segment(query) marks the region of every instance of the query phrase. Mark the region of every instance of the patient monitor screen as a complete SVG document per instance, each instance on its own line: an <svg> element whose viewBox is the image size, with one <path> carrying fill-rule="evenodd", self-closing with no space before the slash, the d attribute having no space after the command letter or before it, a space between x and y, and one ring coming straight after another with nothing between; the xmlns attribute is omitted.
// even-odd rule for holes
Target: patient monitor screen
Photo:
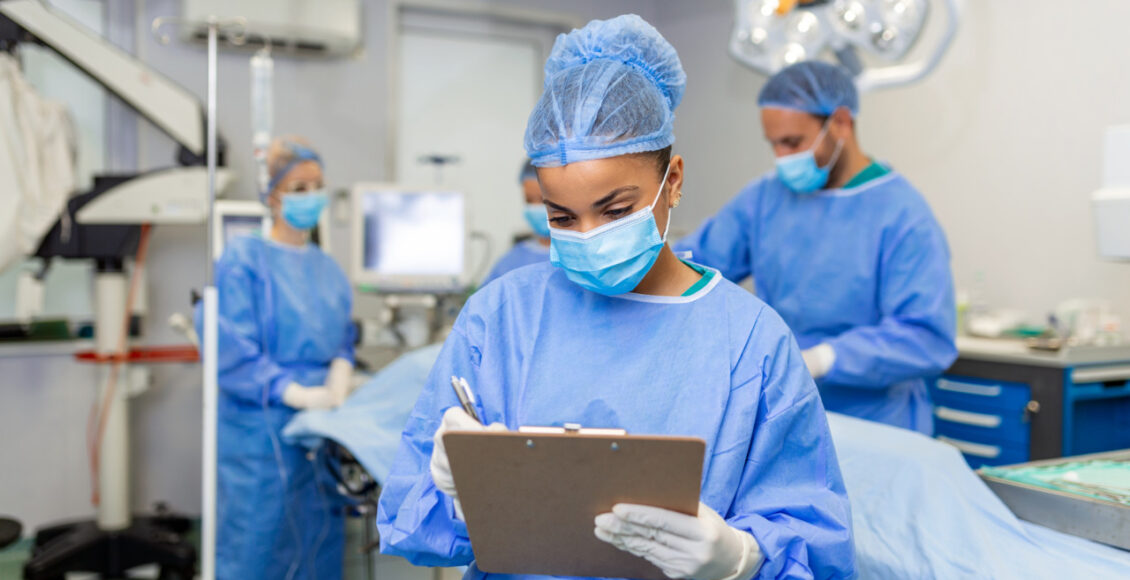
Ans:
<svg viewBox="0 0 1130 580"><path fill-rule="evenodd" d="M465 235L464 200L462 194L455 192L413 192L376 191L361 193L364 230L362 265L365 270L384 276L458 276L463 273Z"/></svg>
<svg viewBox="0 0 1130 580"><path fill-rule="evenodd" d="M235 238L241 236L250 235L261 229L263 220L262 216L244 215L227 215L223 217L222 226L223 245L226 246Z"/></svg>

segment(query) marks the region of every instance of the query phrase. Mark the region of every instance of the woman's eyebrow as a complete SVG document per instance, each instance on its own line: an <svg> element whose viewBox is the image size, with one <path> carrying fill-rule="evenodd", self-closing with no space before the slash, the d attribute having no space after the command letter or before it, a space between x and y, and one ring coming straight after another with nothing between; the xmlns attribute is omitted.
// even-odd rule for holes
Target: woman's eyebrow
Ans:
<svg viewBox="0 0 1130 580"><path fill-rule="evenodd" d="M639 190L639 186L635 185L627 185L615 189L603 197L592 204L592 208L599 208L613 201L619 195L625 193ZM543 203L547 206L554 210L573 214L572 210L547 199L543 197Z"/></svg>
<svg viewBox="0 0 1130 580"><path fill-rule="evenodd" d="M592 208L598 208L607 204L613 200L614 198L622 193L638 190L640 188L636 185L629 185L616 188L607 195L592 204Z"/></svg>
<svg viewBox="0 0 1130 580"><path fill-rule="evenodd" d="M559 211L569 213L573 213L570 209L543 198L543 203L552 209Z"/></svg>

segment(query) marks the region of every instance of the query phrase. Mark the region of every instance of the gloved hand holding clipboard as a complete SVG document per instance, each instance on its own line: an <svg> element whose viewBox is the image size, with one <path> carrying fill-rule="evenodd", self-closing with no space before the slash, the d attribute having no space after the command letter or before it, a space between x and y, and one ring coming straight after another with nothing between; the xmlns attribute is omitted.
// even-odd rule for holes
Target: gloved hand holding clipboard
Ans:
<svg viewBox="0 0 1130 580"><path fill-rule="evenodd" d="M615 430L539 428L519 431L449 431L441 435L479 570L495 573L641 578L659 580L667 577L651 563L598 539L594 534L594 519L620 503L653 506L694 516L698 510L705 442L700 439L662 436L631 436Z"/></svg>

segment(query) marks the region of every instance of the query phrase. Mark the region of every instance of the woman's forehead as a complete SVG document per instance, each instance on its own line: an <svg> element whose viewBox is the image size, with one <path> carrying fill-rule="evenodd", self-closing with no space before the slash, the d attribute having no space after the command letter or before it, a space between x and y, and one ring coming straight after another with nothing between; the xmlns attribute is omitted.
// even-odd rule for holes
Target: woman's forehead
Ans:
<svg viewBox="0 0 1130 580"><path fill-rule="evenodd" d="M621 156L610 158L577 162L559 167L538 168L539 181L545 193L551 196L555 194L574 193L583 191L595 195L602 195L614 189L629 185L642 186L659 180L654 170L654 164L647 159L636 156Z"/></svg>

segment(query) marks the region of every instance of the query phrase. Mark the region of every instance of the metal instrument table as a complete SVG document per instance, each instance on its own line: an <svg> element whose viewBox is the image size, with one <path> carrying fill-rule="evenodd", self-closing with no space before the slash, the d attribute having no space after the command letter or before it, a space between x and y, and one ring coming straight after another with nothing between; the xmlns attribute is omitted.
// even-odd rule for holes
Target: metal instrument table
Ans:
<svg viewBox="0 0 1130 580"><path fill-rule="evenodd" d="M1024 520L1062 532L1120 548L1130 551L1130 505L1068 492L1055 490L987 475L978 470L980 476L1016 516ZM1130 449L1072 457L1038 461L1005 467L1030 467L1096 460L1130 461Z"/></svg>

